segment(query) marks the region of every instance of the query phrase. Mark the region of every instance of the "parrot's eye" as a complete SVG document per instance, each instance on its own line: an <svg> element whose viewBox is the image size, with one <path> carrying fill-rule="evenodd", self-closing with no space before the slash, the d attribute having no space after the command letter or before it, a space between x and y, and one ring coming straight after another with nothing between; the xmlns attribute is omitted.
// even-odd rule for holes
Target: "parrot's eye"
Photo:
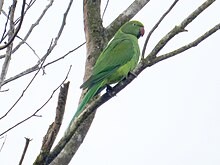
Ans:
<svg viewBox="0 0 220 165"><path fill-rule="evenodd" d="M131 25L136 26L136 24L134 23Z"/></svg>

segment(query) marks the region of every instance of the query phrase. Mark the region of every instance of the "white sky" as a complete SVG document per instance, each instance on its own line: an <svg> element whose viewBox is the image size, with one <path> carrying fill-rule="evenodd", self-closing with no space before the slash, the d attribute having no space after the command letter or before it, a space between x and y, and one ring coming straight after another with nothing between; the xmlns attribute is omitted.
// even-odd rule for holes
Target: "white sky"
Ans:
<svg viewBox="0 0 220 165"><path fill-rule="evenodd" d="M220 82L219 47L220 33L217 32L197 47L146 69L143 73L124 90L100 108L87 136L69 165L83 165L87 164L106 165L147 165L196 165L220 165L220 159L220 110ZM21 101L4 120L0 121L0 133L4 130L28 116L41 106L49 97L54 89L62 82L65 77L70 65L72 65L72 69L68 79L71 82L63 125L58 138L61 137L76 109L79 97L81 92L79 88L81 84L84 71L85 46L78 50L59 62L47 68L44 77L41 72ZM8 133L5 145L0 154L0 162L9 165L18 164L25 142L24 136L32 139L24 161L24 165L32 164L40 150L42 139L54 117L58 91L50 102L38 115L44 116L40 118L33 118ZM34 30L32 35L27 41L35 50L39 56L43 56L48 48L50 42L56 35L68 1L56 1L40 25ZM84 42L82 3L75 0L68 18L66 28L55 50L46 62L53 60ZM177 36L162 50L161 54L172 50L195 39L219 22L220 1L217 1L187 27L188 32L182 33ZM148 53L159 40L163 36L172 28L178 24L205 0L186 0L179 2L151 38L147 51ZM159 18L173 1L169 0L163 1L153 0L134 18L144 23L147 34ZM3 89L9 89L8 93L0 93L1 106L0 116L9 109L10 105L15 102L34 74L31 74L4 86ZM12 76L35 64L38 60L27 46L23 47L13 55L7 78ZM106 26L116 18L118 14L129 6L132 0L122 1L110 0L109 6L104 17L104 22ZM34 23L40 12L49 1L38 1L25 18L19 36L23 38L28 28ZM1 28L1 35L4 24L4 16L0 14ZM140 39L140 47L142 48L146 36ZM4 140L0 139L0 146ZM106 1L102 1L104 6ZM2 50L0 54L5 54Z"/></svg>

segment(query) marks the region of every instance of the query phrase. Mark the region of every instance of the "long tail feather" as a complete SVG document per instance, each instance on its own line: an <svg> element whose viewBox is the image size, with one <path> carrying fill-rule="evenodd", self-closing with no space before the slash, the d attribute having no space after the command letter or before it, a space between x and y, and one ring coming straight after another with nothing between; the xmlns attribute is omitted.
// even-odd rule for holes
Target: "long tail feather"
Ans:
<svg viewBox="0 0 220 165"><path fill-rule="evenodd" d="M101 83L94 85L92 88L91 87L85 95L83 99L79 105L76 112L73 117L70 124L74 121L74 119L80 115L83 110L85 106L97 92L102 85L102 81Z"/></svg>

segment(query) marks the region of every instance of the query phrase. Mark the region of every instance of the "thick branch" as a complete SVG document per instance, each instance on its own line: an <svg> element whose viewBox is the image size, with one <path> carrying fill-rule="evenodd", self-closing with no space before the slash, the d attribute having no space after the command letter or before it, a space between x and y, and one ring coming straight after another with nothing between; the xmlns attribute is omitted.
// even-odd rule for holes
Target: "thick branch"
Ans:
<svg viewBox="0 0 220 165"><path fill-rule="evenodd" d="M95 0L97 1L89 0L85 0L83 1L84 23L84 27L86 39L87 57L85 66L86 73L85 71L84 79L87 79L91 72L91 70L99 54L100 54L107 42L104 29L102 25L102 21L100 13L100 10L101 0ZM48 159L48 163L53 164L64 164L62 165L68 164L78 149L87 133L93 120L94 114L87 120L85 121L84 122L74 135L73 134L69 135L67 141L66 139L67 133L72 132L71 130L67 130L64 135L64 137L62 138L58 144L51 153L49 158ZM69 124L72 125L72 123Z"/></svg>
<svg viewBox="0 0 220 165"><path fill-rule="evenodd" d="M104 29L102 25L102 20L100 14L100 10L101 0L94 1L90 0L85 0L83 1L84 5L83 11L84 13L84 28L86 40L87 55L87 59L85 67L86 72L85 73L84 79L87 79L91 72L91 68L92 68L98 56L102 50L105 42L104 39L105 38Z"/></svg>
<svg viewBox="0 0 220 165"><path fill-rule="evenodd" d="M41 165L46 164L46 161L49 154L52 146L55 140L60 129L61 123L62 125L63 116L65 111L65 107L67 98L68 90L69 86L69 82L68 82L64 84L63 83L63 88L61 85L60 90L60 91L58 99L58 103L57 105L56 112L55 121L50 125L46 135L44 137L42 146L40 151L41 151L34 163L34 165Z"/></svg>

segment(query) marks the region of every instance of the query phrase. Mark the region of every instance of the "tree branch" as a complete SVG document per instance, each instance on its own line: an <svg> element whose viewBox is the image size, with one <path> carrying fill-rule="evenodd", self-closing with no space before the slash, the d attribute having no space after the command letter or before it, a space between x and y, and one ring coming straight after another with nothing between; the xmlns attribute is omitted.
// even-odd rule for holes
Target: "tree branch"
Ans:
<svg viewBox="0 0 220 165"><path fill-rule="evenodd" d="M36 26L39 25L40 22L48 10L53 4L54 0L50 0L50 2L45 8L42 12L41 14L34 24L33 23L25 36L21 42L16 46L15 47L12 51L13 54L16 50L18 50L21 45L25 43L28 38ZM31 4L32 5L35 1Z"/></svg>
<svg viewBox="0 0 220 165"><path fill-rule="evenodd" d="M66 10L63 16L62 22L59 30L56 37L55 37L54 41L51 45L46 54L40 59L38 63L30 68L29 68L22 72L6 80L2 83L2 86L8 83L9 82L21 77L35 71L39 69L39 66L40 62L44 60L44 58L50 54L56 46L61 35L64 29L66 22L67 16L72 5L73 0L70 0L70 1ZM13 52L17 50L21 45L21 44L25 43L26 40L36 25L38 25L40 20L41 20L44 15L49 8L51 6L52 6L54 0L51 0L49 4L46 7L39 18L38 19L35 24L32 25L27 34L24 38L12 51Z"/></svg>
<svg viewBox="0 0 220 165"><path fill-rule="evenodd" d="M37 68L38 70L35 74L31 80L22 92L20 96L19 97L15 102L4 115L0 117L0 121L1 120L6 117L17 104L21 99L24 95L25 93L33 82L40 71L45 61L49 54L47 52L45 57L44 55L45 58L42 60L40 67ZM50 49L49 47L48 51Z"/></svg>
<svg viewBox="0 0 220 165"><path fill-rule="evenodd" d="M147 36L143 47L142 54L142 60L144 57L146 48L149 40L151 36L156 29L166 16L173 8L177 3L179 0L175 0L169 8L162 16L152 29L150 31Z"/></svg>
<svg viewBox="0 0 220 165"><path fill-rule="evenodd" d="M112 40L111 39L121 26L125 23L131 19L146 5L150 0L135 0L132 4L117 17L106 29L107 36L108 40Z"/></svg>
<svg viewBox="0 0 220 165"><path fill-rule="evenodd" d="M2 66L2 68L0 78L0 89L1 91L2 84L5 78L8 71L9 66L11 58L13 44L14 43L10 42L14 36L14 18L15 10L17 2L18 1L13 1L13 3L11 7L10 8L9 22L10 26L8 37L8 42L9 40L10 44L6 44L7 46L6 54L4 62Z"/></svg>
<svg viewBox="0 0 220 165"><path fill-rule="evenodd" d="M19 24L14 33L10 38L10 39L7 44L6 44L2 46L0 46L0 50L4 49L10 45L14 40L20 29L23 21L24 16L24 12L25 8L26 0L23 0L23 2L21 12L21 18Z"/></svg>
<svg viewBox="0 0 220 165"><path fill-rule="evenodd" d="M48 103L52 98L55 93L64 83L68 77L69 73L70 73L71 67L70 68L65 78L59 86L54 90L53 91L52 93L46 102L31 115L19 122L6 130L4 132L0 133L0 137L1 136L13 129L21 124L25 122L33 117L42 117L36 114L41 110L41 108L42 110L44 106L48 104Z"/></svg>
<svg viewBox="0 0 220 165"><path fill-rule="evenodd" d="M158 62L174 56L183 52L189 49L198 45L199 44L214 33L218 30L220 29L220 23L219 23L201 36L192 42L177 49L173 51L162 55L157 57L157 58L154 60Z"/></svg>
<svg viewBox="0 0 220 165"><path fill-rule="evenodd" d="M146 60L150 60L154 59L159 52L172 38L181 32L186 32L185 27L189 24L200 14L212 4L215 0L208 0L205 2L193 12L185 19L183 20L179 26L175 26L170 32L161 39L151 52L147 57Z"/></svg>
<svg viewBox="0 0 220 165"><path fill-rule="evenodd" d="M37 157L34 163L34 165L42 165L46 163L48 155L49 155L51 148L55 140L60 129L61 124L62 124L63 117L65 110L65 108L67 97L69 85L69 82L68 82L64 84L63 83L63 88L61 85L60 90L60 92L58 98L58 102L56 110L56 114L54 122L50 125L46 135L44 136L43 143L41 148L40 153Z"/></svg>
<svg viewBox="0 0 220 165"><path fill-rule="evenodd" d="M1 0L0 3L0 14L1 14L4 2L4 0Z"/></svg>
<svg viewBox="0 0 220 165"><path fill-rule="evenodd" d="M26 138L25 137L26 142L25 145L21 158L19 162L19 165L22 165L22 163L24 159L27 149L31 140L32 139Z"/></svg>

